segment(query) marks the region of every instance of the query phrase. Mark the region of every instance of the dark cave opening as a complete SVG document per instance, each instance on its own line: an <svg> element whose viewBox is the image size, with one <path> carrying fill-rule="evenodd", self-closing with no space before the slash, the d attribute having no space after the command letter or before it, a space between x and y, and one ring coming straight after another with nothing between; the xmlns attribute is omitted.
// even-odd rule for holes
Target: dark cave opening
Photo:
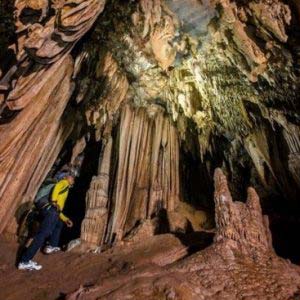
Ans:
<svg viewBox="0 0 300 300"><path fill-rule="evenodd" d="M276 134L274 134L274 129L270 128L271 154L273 164L278 183L274 179L269 181L274 188L266 198L261 198L263 213L269 216L270 224L270 229L272 234L274 251L280 256L284 258L290 259L293 263L300 264L300 246L297 240L298 230L300 223L300 205L298 197L299 193L300 192L294 179L289 171L289 161L290 157L289 148L283 134L284 129L276 125L275 130ZM272 174L268 173L270 178Z"/></svg>
<svg viewBox="0 0 300 300"><path fill-rule="evenodd" d="M186 142L181 144L180 149L179 162L180 182L181 198L183 202L191 206L194 214L198 211L203 211L206 215L206 221L201 225L204 230L211 229L215 226L214 215L214 206L213 195L214 191L212 167L212 162L210 159L209 155L205 155L204 159L201 161L199 146L197 136L191 133ZM178 236L184 244L189 238L189 234L193 234L194 229L190 226L186 236L181 233ZM204 237L203 241L208 247L209 243L204 242L206 240L206 236L199 235L200 240Z"/></svg>
<svg viewBox="0 0 300 300"><path fill-rule="evenodd" d="M208 211L214 211L213 194L213 183L211 175L208 170L205 162L201 162L200 157L195 156L191 152L187 152L181 148L180 162L181 168L181 181L182 193L183 199L194 207L198 209L204 209Z"/></svg>
<svg viewBox="0 0 300 300"><path fill-rule="evenodd" d="M62 232L60 244L65 246L70 240L76 239L80 237L81 223L84 218L85 214L85 204L86 194L89 188L92 177L97 174L99 156L101 149L102 143L97 141L94 134L92 134L87 144L83 154L84 158L82 164L79 176L76 179L73 187L70 191L64 210L64 214L66 215L73 221L74 225L72 228L68 228L65 226ZM93 133L95 131L90 131Z"/></svg>
<svg viewBox="0 0 300 300"><path fill-rule="evenodd" d="M272 211L270 211L266 214L269 216L270 226L271 234L272 232L273 245L275 252L280 256L287 259L296 264L300 264L300 245L297 238L299 232L300 222L300 215L292 209L288 208L283 208L282 199L278 199L273 205ZM274 197L272 200L274 201Z"/></svg>
<svg viewBox="0 0 300 300"><path fill-rule="evenodd" d="M277 255L283 258L288 259L292 262L296 264L300 264L300 247L297 237L299 229L300 223L300 208L299 203L292 201L282 193L270 193L260 198L263 214L268 216L269 220L269 226L272 236L272 241L273 247Z"/></svg>

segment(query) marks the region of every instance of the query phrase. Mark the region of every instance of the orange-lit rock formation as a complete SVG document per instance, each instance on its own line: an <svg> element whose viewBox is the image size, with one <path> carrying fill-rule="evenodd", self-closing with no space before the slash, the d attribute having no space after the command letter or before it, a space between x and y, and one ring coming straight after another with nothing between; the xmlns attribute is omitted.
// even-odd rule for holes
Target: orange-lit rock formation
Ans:
<svg viewBox="0 0 300 300"><path fill-rule="evenodd" d="M94 251L98 253L108 248L131 247L149 238L158 249L157 235L168 234L166 240L175 250L170 249L169 257L159 254L160 265L140 270L133 270L131 278L118 276L114 287L110 278L90 291L83 289L80 297L122 299L126 297L184 299L294 299L299 291L299 269L276 256L275 251L296 262L300 257L292 235L300 219L299 193L300 189L300 106L300 24L299 3L295 0L141 0L137 1L73 0L18 0L14 1L2 0L0 7L0 232L15 237L20 221L16 216L23 207L30 207L37 191L45 179L51 179L66 167L76 169L78 176L67 208L74 219L75 229L66 232L63 243L75 238L80 252ZM214 245L191 256L186 244L191 245L190 235L215 232L214 225L216 229ZM215 174L215 202L212 201L213 171L220 167L227 177L232 196L229 192L225 178L219 169ZM244 189L251 185L246 203L231 201L244 198ZM261 212L270 216L270 225L274 239L273 248L267 219ZM287 230L278 238L281 229ZM276 231L276 220L280 220Z"/></svg>
<svg viewBox="0 0 300 300"><path fill-rule="evenodd" d="M271 238L267 218L262 215L259 198L253 188L248 188L248 197L245 203L239 202L234 202L229 191L226 178L220 169L216 169L214 178L215 182L216 232L213 245L187 258L164 267L150 265L131 271L126 274L104 279L97 285L87 288L82 288L65 298L71 300L76 299L80 300L101 299L123 299L127 297L133 299L157 299L162 298L191 300L196 299L294 299L298 296L300 281L300 268L276 256L271 244Z"/></svg>

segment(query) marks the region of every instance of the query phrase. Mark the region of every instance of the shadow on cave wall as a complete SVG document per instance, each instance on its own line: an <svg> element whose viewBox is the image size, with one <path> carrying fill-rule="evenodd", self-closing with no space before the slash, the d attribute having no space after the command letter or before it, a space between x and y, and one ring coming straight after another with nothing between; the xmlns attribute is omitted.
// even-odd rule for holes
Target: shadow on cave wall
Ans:
<svg viewBox="0 0 300 300"><path fill-rule="evenodd" d="M289 260L296 264L300 264L300 245L298 239L300 224L300 220L299 215L295 215L295 213L290 211L284 211L280 210L279 212L274 211L268 214L270 222L270 228L272 233L273 243L274 248L276 253L280 256Z"/></svg>
<svg viewBox="0 0 300 300"><path fill-rule="evenodd" d="M15 32L14 17L14 1L8 0L1 0L0 3L0 70L5 74L10 66L17 61L16 60L15 55L12 50L7 50L9 46L15 42L16 38Z"/></svg>
<svg viewBox="0 0 300 300"><path fill-rule="evenodd" d="M196 210L200 210L205 212L207 216L207 219L202 228L206 230L215 227L214 212L215 207L214 206L213 195L214 191L213 184L213 179L211 169L215 165L221 164L221 161L216 157L212 166L209 155L206 155L203 161L201 161L197 137L191 133L188 137L187 141L180 146L180 175L181 197L184 201ZM188 220L188 225L185 232L176 231L175 235L188 249L188 256L196 252L204 249L212 244L214 233L201 231L194 231L191 223Z"/></svg>
<svg viewBox="0 0 300 300"><path fill-rule="evenodd" d="M289 148L283 135L283 129L277 126L276 125L275 130L269 127L269 137L272 163L280 188L274 190L266 197L261 197L262 208L265 215L268 215L270 222L270 228L273 240L273 246L277 254L283 258L290 259L293 263L300 264L300 245L297 238L300 225L300 206L299 197L300 191L297 184L289 171ZM271 180L267 183L274 185ZM270 179L272 179L270 174Z"/></svg>
<svg viewBox="0 0 300 300"><path fill-rule="evenodd" d="M208 161L208 157L203 158L205 159L201 162L199 145L197 137L193 131L187 133L187 138L185 142L181 144L180 149L180 175L181 197L184 201L188 203L197 209L202 209L206 211L214 212L213 189L213 179L211 171L211 167L206 164ZM216 166L219 162L216 157Z"/></svg>

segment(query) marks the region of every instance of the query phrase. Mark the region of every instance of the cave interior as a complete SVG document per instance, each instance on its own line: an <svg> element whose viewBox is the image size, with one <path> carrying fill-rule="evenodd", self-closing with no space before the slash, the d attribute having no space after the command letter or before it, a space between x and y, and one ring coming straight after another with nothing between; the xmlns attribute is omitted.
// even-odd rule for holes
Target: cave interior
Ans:
<svg viewBox="0 0 300 300"><path fill-rule="evenodd" d="M64 211L74 222L74 228L64 228L60 244L67 247L68 243L77 240L81 244L75 248L81 252L95 251L100 253L119 245L137 243L149 237L171 233L190 247L189 255L212 247L224 237L239 242L234 235L222 230L221 214L238 208L230 205L221 211L217 196L225 175L234 205L250 205L249 186L255 188L260 200L261 214L268 217L274 254L295 264L300 264L300 247L297 238L300 221L300 105L300 6L298 0L141 0L137 1L111 0L43 0L1 0L0 16L0 233L12 240L16 240L24 217L41 185L67 166L76 169L78 174ZM255 226L255 216L249 224L242 210L228 218L234 223L240 217L245 226ZM191 245L190 240L202 238L201 247Z"/></svg>

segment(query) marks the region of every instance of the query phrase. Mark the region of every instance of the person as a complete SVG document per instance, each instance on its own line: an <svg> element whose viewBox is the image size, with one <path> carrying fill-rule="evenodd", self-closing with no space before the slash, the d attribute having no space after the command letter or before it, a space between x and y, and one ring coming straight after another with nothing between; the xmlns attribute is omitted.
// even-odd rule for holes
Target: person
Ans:
<svg viewBox="0 0 300 300"><path fill-rule="evenodd" d="M40 211L42 217L42 221L39 229L37 233L34 237L30 245L23 254L18 265L18 270L39 270L43 267L32 260L35 255L44 244L47 239L49 243L44 249L44 253L50 254L60 251L58 245L61 231L65 223L68 227L73 227L73 222L66 216L62 212L70 189L74 183L74 174L66 174L66 176L55 184L51 194L50 201L41 208Z"/></svg>

